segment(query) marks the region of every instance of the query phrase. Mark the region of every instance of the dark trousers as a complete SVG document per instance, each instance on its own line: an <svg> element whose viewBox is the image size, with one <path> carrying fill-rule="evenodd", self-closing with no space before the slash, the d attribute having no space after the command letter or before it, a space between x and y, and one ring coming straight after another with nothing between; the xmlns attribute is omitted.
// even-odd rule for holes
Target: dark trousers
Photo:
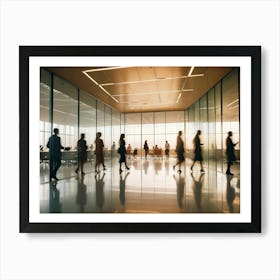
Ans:
<svg viewBox="0 0 280 280"><path fill-rule="evenodd" d="M61 158L51 158L50 161L50 178L55 178L56 176L56 174L61 165Z"/></svg>

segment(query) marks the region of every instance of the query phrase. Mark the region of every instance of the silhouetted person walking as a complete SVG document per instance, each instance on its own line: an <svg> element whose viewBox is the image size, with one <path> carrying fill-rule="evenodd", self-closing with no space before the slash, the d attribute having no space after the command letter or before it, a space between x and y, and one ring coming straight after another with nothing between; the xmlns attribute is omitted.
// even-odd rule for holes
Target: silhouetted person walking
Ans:
<svg viewBox="0 0 280 280"><path fill-rule="evenodd" d="M176 150L175 150L177 154L177 163L173 166L173 170L175 170L175 168L178 164L179 166L179 168L177 172L179 173L183 172L181 170L181 163L184 162L185 159L184 154L184 145L183 141L181 137L182 135L182 131L179 131L178 134L176 144Z"/></svg>
<svg viewBox="0 0 280 280"><path fill-rule="evenodd" d="M166 141L165 146L165 152L166 158L169 158L170 148L170 143L169 145L168 141Z"/></svg>
<svg viewBox="0 0 280 280"><path fill-rule="evenodd" d="M144 148L145 155L145 159L147 159L147 156L149 152L149 147L147 141L148 140L145 140L143 148Z"/></svg>
<svg viewBox="0 0 280 280"><path fill-rule="evenodd" d="M95 172L99 173L97 172L101 171L99 169L99 165L102 164L103 168L103 170L107 170L106 169L104 162L104 153L103 148L104 150L104 144L102 139L101 138L102 135L101 132L98 132L96 133L95 146L96 161L95 168Z"/></svg>
<svg viewBox="0 0 280 280"><path fill-rule="evenodd" d="M227 169L226 174L229 175L233 175L230 170L230 168L234 161L236 161L235 153L234 152L234 148L238 142L234 144L232 141L231 136L232 138L232 133L230 130L228 133L228 137L226 139L226 146L227 164Z"/></svg>
<svg viewBox="0 0 280 280"><path fill-rule="evenodd" d="M84 175L83 168L84 164L87 160L87 147L85 139L85 135L86 134L82 133L80 138L77 143L78 153L78 166L75 172L78 173L79 169L80 166L81 170L81 174Z"/></svg>
<svg viewBox="0 0 280 280"><path fill-rule="evenodd" d="M200 163L201 169L200 171L204 173L205 172L203 168L203 160L201 146L203 145L200 140L201 130L198 130L196 135L194 139L193 138L194 150L194 156L193 163L190 169L191 169L191 173L196 162L197 161L201 162Z"/></svg>
<svg viewBox="0 0 280 280"><path fill-rule="evenodd" d="M124 163L127 170L131 169L127 166L126 159L126 149L125 145L126 145L124 138L125 138L125 134L121 134L119 142L119 147L118 151L120 155L119 164L120 164L119 169L120 174L122 172L124 171L121 168L122 163Z"/></svg>
<svg viewBox="0 0 280 280"><path fill-rule="evenodd" d="M59 132L59 130L58 128L54 128L54 134L50 137L48 141L47 146L49 148L50 166L50 180L52 180L52 178L56 180L58 180L57 175L56 177L57 172L61 165L61 154L62 156L61 149L65 149L64 148L61 144L61 140L59 136L58 137Z"/></svg>

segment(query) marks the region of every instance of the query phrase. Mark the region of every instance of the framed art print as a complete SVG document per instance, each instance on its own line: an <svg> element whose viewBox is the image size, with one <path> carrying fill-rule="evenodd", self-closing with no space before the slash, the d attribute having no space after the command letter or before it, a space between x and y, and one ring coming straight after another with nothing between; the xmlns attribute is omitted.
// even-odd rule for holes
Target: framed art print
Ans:
<svg viewBox="0 0 280 280"><path fill-rule="evenodd" d="M261 46L19 46L20 110L20 232L210 232L261 232Z"/></svg>

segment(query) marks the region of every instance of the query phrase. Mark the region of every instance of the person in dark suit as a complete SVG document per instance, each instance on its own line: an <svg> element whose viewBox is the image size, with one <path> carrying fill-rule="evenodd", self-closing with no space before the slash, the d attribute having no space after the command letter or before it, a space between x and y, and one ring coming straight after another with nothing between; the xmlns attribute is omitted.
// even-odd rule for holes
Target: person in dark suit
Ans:
<svg viewBox="0 0 280 280"><path fill-rule="evenodd" d="M194 150L195 157L194 155L193 163L190 169L191 169L191 173L196 162L197 161L201 162L200 163L201 169L200 171L203 173L205 172L203 168L203 162L202 151L201 146L203 145L200 140L201 130L198 130L196 135L194 139L193 138Z"/></svg>
<svg viewBox="0 0 280 280"><path fill-rule="evenodd" d="M232 141L231 136L232 138L232 131L229 131L228 133L228 137L226 139L226 147L227 163L227 167L226 174L229 175L233 175L230 170L230 167L236 159L234 151L234 148L238 142L234 144Z"/></svg>
<svg viewBox="0 0 280 280"><path fill-rule="evenodd" d="M58 137L59 132L59 130L58 128L54 128L54 134L50 137L48 141L47 146L49 148L50 168L50 179L51 181L53 179L58 180L57 175L56 177L57 172L61 165L61 149L65 149L64 148L61 144L61 140L59 136Z"/></svg>
<svg viewBox="0 0 280 280"><path fill-rule="evenodd" d="M81 174L84 175L83 168L84 164L87 160L87 147L85 139L85 135L86 134L82 133L80 138L77 143L78 153L78 166L75 172L78 173L79 169L79 165L81 168Z"/></svg>

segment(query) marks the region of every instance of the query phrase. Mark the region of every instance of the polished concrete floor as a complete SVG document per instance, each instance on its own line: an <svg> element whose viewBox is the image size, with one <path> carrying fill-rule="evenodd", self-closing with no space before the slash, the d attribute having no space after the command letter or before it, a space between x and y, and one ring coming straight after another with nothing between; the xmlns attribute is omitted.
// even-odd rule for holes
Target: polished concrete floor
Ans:
<svg viewBox="0 0 280 280"><path fill-rule="evenodd" d="M173 166L176 161L175 158L166 159L152 158L146 160L142 158L127 160L131 170L119 173L118 158L105 161L107 171L96 174L92 163L87 163L85 167L85 175L78 175L74 172L76 165L62 165L56 177L63 178L56 182L48 182L48 164L41 164L40 205L40 213L240 213L240 181L239 164L232 167L233 176L228 176L220 171L216 162L205 162L205 174L200 173L200 167L198 163L194 168L193 173L190 172L191 160L186 160L182 174L177 173L177 168L173 171Z"/></svg>

